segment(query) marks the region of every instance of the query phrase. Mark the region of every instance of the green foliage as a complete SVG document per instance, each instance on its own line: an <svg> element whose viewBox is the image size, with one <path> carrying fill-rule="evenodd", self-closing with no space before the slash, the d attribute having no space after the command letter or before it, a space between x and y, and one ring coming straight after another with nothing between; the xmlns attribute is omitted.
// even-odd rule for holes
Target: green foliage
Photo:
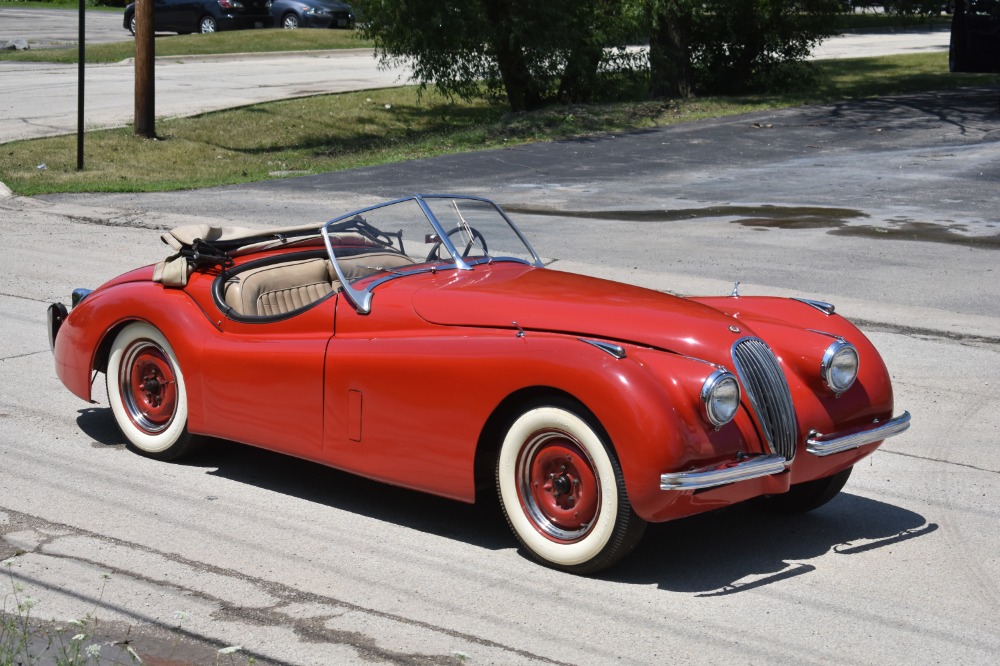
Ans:
<svg viewBox="0 0 1000 666"><path fill-rule="evenodd" d="M357 5L368 21L362 33L373 42L383 63L410 63L417 81L446 95L468 100L477 95L506 96L513 111L532 110L554 101L574 103L614 99L616 89L628 95L642 78L649 81L655 96L685 96L693 92L733 94L767 89L804 79L800 64L818 41L834 33L832 18L842 7L841 0L545 0L358 0ZM651 43L650 56L624 50L626 44Z"/></svg>
<svg viewBox="0 0 1000 666"><path fill-rule="evenodd" d="M709 0L701 4L703 10L695 13L690 36L692 66L695 73L695 90L702 92L728 94L780 89L788 83L801 80L805 70L799 66L818 42L833 34L830 18L837 11L838 3L827 0L801 0L794 2L783 0Z"/></svg>
<svg viewBox="0 0 1000 666"><path fill-rule="evenodd" d="M631 0L548 0L539 3L531 0L359 0L355 5L367 21L362 34L374 42L379 56L384 63L410 63L421 86L433 86L441 93L467 100L484 90L491 95L505 94L513 110L535 109L556 98L565 101L588 101L601 64L606 59L604 47L624 44L627 34L634 33L635 3Z"/></svg>

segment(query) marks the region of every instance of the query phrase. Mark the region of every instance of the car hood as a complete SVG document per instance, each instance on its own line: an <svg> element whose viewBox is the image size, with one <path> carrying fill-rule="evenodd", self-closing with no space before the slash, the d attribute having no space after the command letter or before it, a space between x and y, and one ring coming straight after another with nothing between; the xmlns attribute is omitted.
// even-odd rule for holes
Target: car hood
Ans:
<svg viewBox="0 0 1000 666"><path fill-rule="evenodd" d="M413 308L422 319L435 324L503 328L553 332L632 343L665 349L721 364L729 363L728 350L738 338L753 333L746 329L745 323L706 305L656 291L605 280L543 268L486 268L481 266L470 272L460 272L451 278L416 291L413 296Z"/></svg>

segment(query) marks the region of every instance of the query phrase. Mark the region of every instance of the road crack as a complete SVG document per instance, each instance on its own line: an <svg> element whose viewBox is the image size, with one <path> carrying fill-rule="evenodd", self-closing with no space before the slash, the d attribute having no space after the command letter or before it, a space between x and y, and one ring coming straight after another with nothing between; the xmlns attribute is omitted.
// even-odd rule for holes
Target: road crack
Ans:
<svg viewBox="0 0 1000 666"><path fill-rule="evenodd" d="M562 666L566 664L515 647L446 627L296 588L236 571L189 559L176 554L158 551L149 547L4 508L10 519L0 532L13 532L28 526L47 537L31 550L36 555L86 564L116 575L175 590L219 606L213 616L222 621L239 620L260 626L290 627L305 642L339 644L353 648L361 659L401 664L461 664L466 657L456 654L407 654L379 646L375 637L359 632L327 626L326 622L349 613L354 613L427 631L461 641L540 663ZM209 593L137 571L115 567L105 559L93 559L76 554L64 554L50 550L61 538L86 538L112 546L143 553L198 571L245 582L275 600L265 607L236 606ZM293 617L282 610L293 603L313 604L330 610L307 619ZM126 611L140 620L157 625L157 620ZM212 641L211 637L203 636L190 632L190 638ZM272 662L270 656L259 656Z"/></svg>

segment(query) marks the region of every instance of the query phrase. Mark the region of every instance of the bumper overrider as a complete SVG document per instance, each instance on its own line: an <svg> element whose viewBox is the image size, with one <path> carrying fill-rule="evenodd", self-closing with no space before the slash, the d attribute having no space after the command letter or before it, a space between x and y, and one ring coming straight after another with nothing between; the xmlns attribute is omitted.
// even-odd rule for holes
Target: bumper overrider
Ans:
<svg viewBox="0 0 1000 666"><path fill-rule="evenodd" d="M661 475L661 490L699 490L758 478L784 472L788 462L784 456L771 454L752 456L732 464ZM908 411L899 416L884 422L875 422L861 429L853 430L847 433L811 434L806 441L806 453L823 457L858 448L901 433L909 428L911 418Z"/></svg>

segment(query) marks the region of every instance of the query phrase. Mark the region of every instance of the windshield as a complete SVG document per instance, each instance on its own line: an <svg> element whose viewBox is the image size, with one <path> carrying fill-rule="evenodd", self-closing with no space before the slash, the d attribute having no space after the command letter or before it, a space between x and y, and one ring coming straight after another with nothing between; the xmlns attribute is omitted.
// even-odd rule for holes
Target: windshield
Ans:
<svg viewBox="0 0 1000 666"><path fill-rule="evenodd" d="M372 289L388 279L435 270L467 270L478 264L496 261L517 261L541 266L540 259L517 228L493 202L480 198L444 195L420 195L360 210L332 220L325 225L322 232L336 272L346 295L360 311L370 311Z"/></svg>

